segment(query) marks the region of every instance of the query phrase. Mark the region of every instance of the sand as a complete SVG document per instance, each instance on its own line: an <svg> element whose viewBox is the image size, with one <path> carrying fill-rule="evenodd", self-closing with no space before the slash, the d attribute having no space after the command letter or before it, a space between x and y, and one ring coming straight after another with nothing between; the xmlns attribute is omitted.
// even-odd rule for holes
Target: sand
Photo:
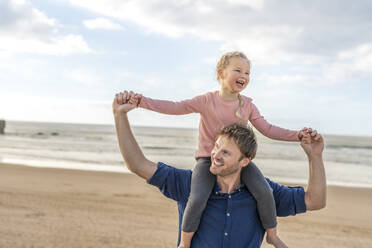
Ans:
<svg viewBox="0 0 372 248"><path fill-rule="evenodd" d="M127 174L30 167L4 164L0 164L0 248L12 248L87 247L139 247L143 248L152 247L176 247L178 224L178 217L176 203L162 196L160 192L135 175ZM279 232L283 240L291 247L363 248L372 248L372 189L335 187L329 187L327 207L320 211L315 211L293 217L279 218ZM271 247L264 243L261 247Z"/></svg>

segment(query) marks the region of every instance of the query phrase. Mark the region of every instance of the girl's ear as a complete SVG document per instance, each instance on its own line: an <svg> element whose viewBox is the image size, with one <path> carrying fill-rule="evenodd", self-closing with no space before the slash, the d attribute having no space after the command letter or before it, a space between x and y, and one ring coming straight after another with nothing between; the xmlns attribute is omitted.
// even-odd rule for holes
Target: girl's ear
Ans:
<svg viewBox="0 0 372 248"><path fill-rule="evenodd" d="M218 78L221 79L225 78L224 77L223 74L223 70L221 67L219 70L218 68L217 75L218 73Z"/></svg>

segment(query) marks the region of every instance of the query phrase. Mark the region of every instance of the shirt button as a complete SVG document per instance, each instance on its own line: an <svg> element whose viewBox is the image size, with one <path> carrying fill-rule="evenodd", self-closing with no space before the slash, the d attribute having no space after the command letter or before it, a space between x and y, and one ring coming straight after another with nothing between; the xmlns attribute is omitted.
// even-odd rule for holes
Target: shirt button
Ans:
<svg viewBox="0 0 372 248"><path fill-rule="evenodd" d="M216 191L215 194L218 195L218 191Z"/></svg>
<svg viewBox="0 0 372 248"><path fill-rule="evenodd" d="M227 216L230 216L230 213L227 213Z"/></svg>
<svg viewBox="0 0 372 248"><path fill-rule="evenodd" d="M230 198L231 198L231 195L227 196Z"/></svg>
<svg viewBox="0 0 372 248"><path fill-rule="evenodd" d="M226 232L223 234L226 236L229 234Z"/></svg>

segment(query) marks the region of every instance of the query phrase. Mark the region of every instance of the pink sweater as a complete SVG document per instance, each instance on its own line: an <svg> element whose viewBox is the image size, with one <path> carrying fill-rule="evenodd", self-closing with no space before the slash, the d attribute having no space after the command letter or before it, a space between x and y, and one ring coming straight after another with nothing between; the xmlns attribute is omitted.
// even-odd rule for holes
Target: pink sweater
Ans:
<svg viewBox="0 0 372 248"><path fill-rule="evenodd" d="M140 107L165 114L176 115L180 115L192 113L199 113L201 117L199 125L198 148L196 154L196 158L201 157L210 157L217 135L222 128L228 125L241 121L235 114L239 104L239 100L233 101L226 101L220 98L218 90L214 92L209 92L203 95L197 96L191 99L178 102L175 102L163 100L157 100L142 96L139 106ZM275 140L290 141L298 141L298 131L294 131L285 129L272 125L266 121L257 108L252 102L251 98L242 95L243 105L241 109L241 116L247 125L249 120L255 128L264 135Z"/></svg>

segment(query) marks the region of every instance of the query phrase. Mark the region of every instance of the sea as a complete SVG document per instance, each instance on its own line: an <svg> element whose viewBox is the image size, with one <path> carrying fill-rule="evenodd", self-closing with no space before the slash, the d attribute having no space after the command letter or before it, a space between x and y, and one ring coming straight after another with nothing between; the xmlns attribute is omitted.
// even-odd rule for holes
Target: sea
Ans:
<svg viewBox="0 0 372 248"><path fill-rule="evenodd" d="M0 163L19 164L28 166L116 172L123 173L130 173L125 164L119 150L114 125L73 124L7 121L4 135L0 135ZM324 159L328 184L351 187L363 187L372 188L372 137L328 135L324 133L325 143ZM196 129L160 127L146 127L134 126L132 130L146 157L155 162L160 161L179 168L190 169L194 168L198 133ZM298 142L289 142L275 141L265 137L257 132L258 150L254 162L267 177L275 181L294 184L303 184L307 182L309 166L306 157Z"/></svg>

